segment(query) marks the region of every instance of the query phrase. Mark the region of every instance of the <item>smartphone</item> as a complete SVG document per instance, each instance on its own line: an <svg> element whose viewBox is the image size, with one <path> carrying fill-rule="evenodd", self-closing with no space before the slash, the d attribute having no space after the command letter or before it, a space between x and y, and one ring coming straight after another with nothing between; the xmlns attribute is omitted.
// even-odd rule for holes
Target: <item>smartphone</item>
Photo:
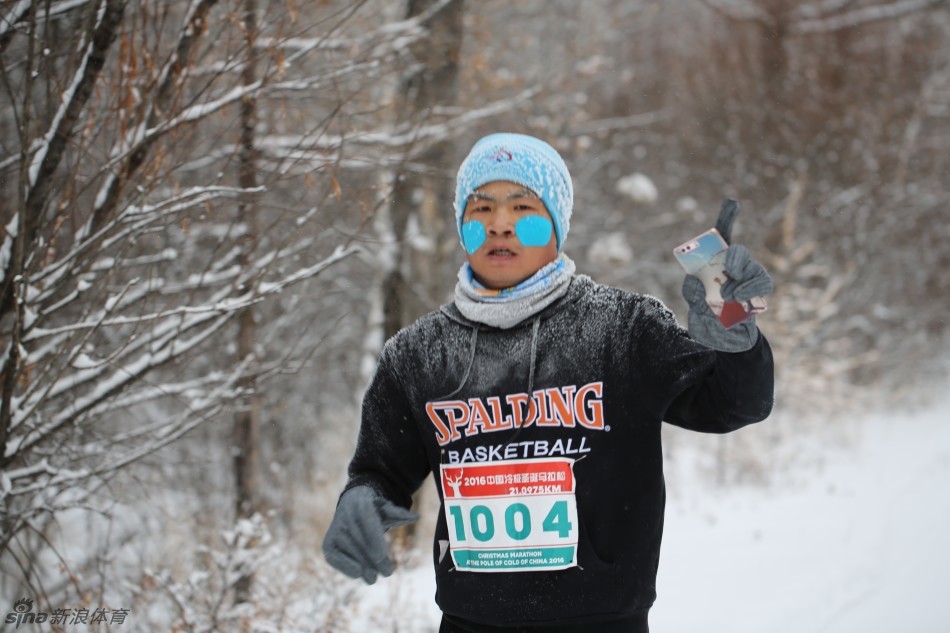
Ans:
<svg viewBox="0 0 950 633"><path fill-rule="evenodd" d="M725 257L728 246L717 230L713 228L673 249L674 256L688 274L694 275L701 280L706 290L706 301L725 328L729 328L748 319L755 314L765 311L767 306L764 297L756 297L744 302L724 301L721 296L721 287L729 277L724 271Z"/></svg>

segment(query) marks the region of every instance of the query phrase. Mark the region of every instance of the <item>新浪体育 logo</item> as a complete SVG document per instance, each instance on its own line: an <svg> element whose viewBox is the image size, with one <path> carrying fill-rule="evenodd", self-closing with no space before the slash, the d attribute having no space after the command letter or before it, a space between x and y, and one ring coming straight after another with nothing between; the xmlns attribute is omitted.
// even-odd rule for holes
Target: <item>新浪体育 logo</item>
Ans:
<svg viewBox="0 0 950 633"><path fill-rule="evenodd" d="M130 612L129 608L113 609L101 607L90 609L85 607L77 608L58 608L48 611L33 611L33 600L29 598L24 598L14 602L12 611L6 614L4 624L14 624L16 629L25 624L40 624L44 623L64 625L99 625L103 624L122 625Z"/></svg>

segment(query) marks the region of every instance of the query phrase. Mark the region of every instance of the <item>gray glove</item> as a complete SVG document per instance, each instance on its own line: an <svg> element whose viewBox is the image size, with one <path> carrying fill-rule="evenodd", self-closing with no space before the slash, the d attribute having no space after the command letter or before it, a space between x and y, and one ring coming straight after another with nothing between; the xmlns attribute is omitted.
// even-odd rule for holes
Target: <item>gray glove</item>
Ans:
<svg viewBox="0 0 950 633"><path fill-rule="evenodd" d="M688 331L693 338L708 347L724 352L741 352L751 349L757 341L758 331L754 317L727 329L720 322L707 303L705 287L699 279L687 274L683 284L682 293L689 306L688 319ZM773 282L764 268L752 258L745 246L735 245L726 250L725 271L729 278L721 288L721 295L725 301L747 301L752 298L765 296L773 292ZM732 226L740 210L738 202L727 198L722 204L716 228L727 244L731 244Z"/></svg>
<svg viewBox="0 0 950 633"><path fill-rule="evenodd" d="M370 487L365 485L355 487L345 492L340 499L333 519L323 542L323 552L326 560L331 566L352 578L362 577L367 584L373 584L379 574L385 577L393 573L393 563L389 557L385 533L390 528L414 522L420 518L417 514L398 506L383 498Z"/></svg>

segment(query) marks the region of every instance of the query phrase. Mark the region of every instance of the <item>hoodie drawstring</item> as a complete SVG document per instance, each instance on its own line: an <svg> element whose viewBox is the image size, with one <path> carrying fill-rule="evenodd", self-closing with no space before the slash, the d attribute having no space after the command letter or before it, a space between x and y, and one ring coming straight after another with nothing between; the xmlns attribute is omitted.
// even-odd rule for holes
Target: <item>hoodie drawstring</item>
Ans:
<svg viewBox="0 0 950 633"><path fill-rule="evenodd" d="M533 397L534 379L537 355L537 350L539 335L540 317L536 317L533 322L529 372L528 385L528 392L529 398Z"/></svg>
<svg viewBox="0 0 950 633"><path fill-rule="evenodd" d="M532 338L530 350L528 385L527 395L528 394L527 410L522 412L521 417L522 421L526 420L528 411L530 411L531 403L531 399L533 398L534 384L540 324L540 317L536 317L533 321L532 328ZM520 426L514 432L505 442L505 447L514 443L522 431L525 426Z"/></svg>
<svg viewBox="0 0 950 633"><path fill-rule="evenodd" d="M535 374L536 369L541 317L537 316L533 319L530 352L528 382L528 400L527 407L530 412L531 401L533 397ZM477 325L473 328L470 343L470 351L467 365L459 384L453 391L443 396L439 396L437 400L447 400L461 391L469 378L476 356L479 328ZM517 438L524 427L522 426L515 430L514 434L505 442L506 446L513 443ZM526 419L527 411L522 411L521 420Z"/></svg>
<svg viewBox="0 0 950 633"><path fill-rule="evenodd" d="M475 360L479 328L477 325L473 328L470 343L470 356L461 380L458 386L451 392L443 396L436 398L439 400L446 400L450 398L461 391L469 378Z"/></svg>

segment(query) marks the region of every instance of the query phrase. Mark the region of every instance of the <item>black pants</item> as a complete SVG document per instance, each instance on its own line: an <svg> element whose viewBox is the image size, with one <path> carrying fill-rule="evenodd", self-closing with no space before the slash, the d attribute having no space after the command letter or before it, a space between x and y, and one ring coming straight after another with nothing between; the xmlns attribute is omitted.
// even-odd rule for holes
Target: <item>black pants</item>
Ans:
<svg viewBox="0 0 950 633"><path fill-rule="evenodd" d="M576 624L559 626L523 627L493 627L472 623L443 615L440 627L439 633L582 633L649 633L647 615L645 611L639 614L618 620L586 624Z"/></svg>

